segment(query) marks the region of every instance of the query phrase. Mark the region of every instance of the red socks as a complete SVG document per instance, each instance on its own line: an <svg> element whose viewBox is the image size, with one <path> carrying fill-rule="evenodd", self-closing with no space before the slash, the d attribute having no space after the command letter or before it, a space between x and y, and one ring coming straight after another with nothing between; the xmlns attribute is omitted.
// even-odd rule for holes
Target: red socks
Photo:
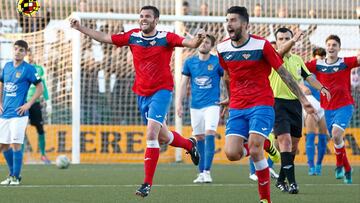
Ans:
<svg viewBox="0 0 360 203"><path fill-rule="evenodd" d="M144 167L145 173L144 183L148 183L148 184L152 185L153 179L157 164L160 152L160 148L146 148L144 163Z"/></svg>
<svg viewBox="0 0 360 203"><path fill-rule="evenodd" d="M344 145L343 147L338 149L338 148L335 147L336 161L336 165L337 167L341 167L344 166L345 172L347 172L351 171L351 167L348 160L345 149Z"/></svg>
<svg viewBox="0 0 360 203"><path fill-rule="evenodd" d="M271 202L270 197L270 176L269 167L266 168L262 170L256 171L256 174L258 178L258 190L260 198L260 200L264 199L268 200L269 203Z"/></svg>
<svg viewBox="0 0 360 203"><path fill-rule="evenodd" d="M174 147L178 147L188 150L186 151L190 151L192 149L192 145L193 146L191 141L190 140L183 137L178 133L174 131L169 132L173 134L173 140L169 145Z"/></svg>

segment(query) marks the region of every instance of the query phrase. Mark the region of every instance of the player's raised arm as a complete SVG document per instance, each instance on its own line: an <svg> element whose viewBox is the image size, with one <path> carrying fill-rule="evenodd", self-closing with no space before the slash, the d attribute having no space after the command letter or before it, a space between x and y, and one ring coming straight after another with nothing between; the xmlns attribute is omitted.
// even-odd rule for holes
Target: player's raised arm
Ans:
<svg viewBox="0 0 360 203"><path fill-rule="evenodd" d="M316 113L315 112L315 110L305 96L298 85L298 84L293 78L291 74L281 65L277 70L277 72L284 82L289 88L298 98L301 103L302 103L303 107L308 114Z"/></svg>
<svg viewBox="0 0 360 203"><path fill-rule="evenodd" d="M106 33L100 32L86 27L82 26L78 20L73 18L71 18L70 21L70 26L75 29L97 41L104 43L108 43L112 44L112 42L111 35Z"/></svg>
<svg viewBox="0 0 360 203"><path fill-rule="evenodd" d="M278 47L278 51L277 49L278 54L282 57L284 57L285 54L291 50L291 49L295 44L301 37L302 35L303 37L303 32L299 31L296 33L295 33L294 37L282 45L283 46Z"/></svg>
<svg viewBox="0 0 360 203"><path fill-rule="evenodd" d="M182 103L186 93L187 88L186 87L189 82L190 78L188 77L190 76L182 75L180 87L180 91L179 89L180 94L177 103L178 101L177 109L177 113L179 117L182 117L183 111L183 107Z"/></svg>
<svg viewBox="0 0 360 203"><path fill-rule="evenodd" d="M198 48L202 42L203 40L206 36L205 31L202 29L200 29L197 33L195 37L191 39L184 39L182 43L184 47L191 48Z"/></svg>

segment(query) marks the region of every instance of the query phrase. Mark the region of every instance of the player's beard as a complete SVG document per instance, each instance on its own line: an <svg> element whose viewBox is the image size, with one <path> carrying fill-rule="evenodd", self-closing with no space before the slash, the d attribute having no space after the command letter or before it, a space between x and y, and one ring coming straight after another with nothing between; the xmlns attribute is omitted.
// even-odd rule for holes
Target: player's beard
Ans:
<svg viewBox="0 0 360 203"><path fill-rule="evenodd" d="M155 28L155 22L154 21L150 23L149 22L148 28L144 29L142 29L142 32L146 34L148 34L152 32Z"/></svg>
<svg viewBox="0 0 360 203"><path fill-rule="evenodd" d="M240 27L237 29L236 29L233 36L231 36L231 40L234 41L239 41L242 37L242 28Z"/></svg>

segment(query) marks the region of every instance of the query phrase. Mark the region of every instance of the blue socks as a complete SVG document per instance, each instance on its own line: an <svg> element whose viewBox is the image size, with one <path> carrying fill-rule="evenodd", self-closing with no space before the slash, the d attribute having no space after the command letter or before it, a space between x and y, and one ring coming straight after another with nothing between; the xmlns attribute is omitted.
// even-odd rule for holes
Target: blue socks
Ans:
<svg viewBox="0 0 360 203"><path fill-rule="evenodd" d="M197 140L197 147L200 154L200 159L198 167L200 173L202 173L204 169L205 163L205 140Z"/></svg>
<svg viewBox="0 0 360 203"><path fill-rule="evenodd" d="M210 171L212 164L215 151L215 136L213 135L206 135L205 138L205 165L204 169L207 171Z"/></svg>
<svg viewBox="0 0 360 203"><path fill-rule="evenodd" d="M267 161L269 168L273 168L273 164L274 164L272 160L269 158L268 157Z"/></svg>
<svg viewBox="0 0 360 203"><path fill-rule="evenodd" d="M318 137L318 144L317 146L318 150L318 154L317 161L316 165L322 165L322 161L326 152L327 146L327 135L325 134L319 134Z"/></svg>
<svg viewBox="0 0 360 203"><path fill-rule="evenodd" d="M200 173L202 173L204 170L209 171L210 171L212 164L213 159L215 152L215 139L214 135L206 135L205 138L205 140L198 140L197 143L198 150L200 154L200 161L198 167Z"/></svg>
<svg viewBox="0 0 360 203"><path fill-rule="evenodd" d="M315 146L314 142L315 140L315 133L307 133L306 136L306 152L308 160L308 165L310 168L314 167L314 162Z"/></svg>
<svg viewBox="0 0 360 203"><path fill-rule="evenodd" d="M13 154L13 176L16 176L14 177L19 178L21 171L23 158L23 154L22 150L18 150L20 151L14 151Z"/></svg>
<svg viewBox="0 0 360 203"><path fill-rule="evenodd" d="M256 169L255 168L254 163L251 157L249 157L249 167L250 173L251 175L256 173Z"/></svg>
<svg viewBox="0 0 360 203"><path fill-rule="evenodd" d="M6 151L3 151L3 155L7 163L9 171L9 176L13 176L13 153L14 155L12 148L10 148Z"/></svg>

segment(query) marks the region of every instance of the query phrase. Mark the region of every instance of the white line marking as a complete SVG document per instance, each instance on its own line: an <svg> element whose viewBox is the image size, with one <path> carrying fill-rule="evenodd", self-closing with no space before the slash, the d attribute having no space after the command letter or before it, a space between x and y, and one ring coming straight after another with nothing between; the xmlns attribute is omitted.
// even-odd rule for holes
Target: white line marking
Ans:
<svg viewBox="0 0 360 203"><path fill-rule="evenodd" d="M103 188L122 187L138 187L139 185L130 184L128 185L27 185L13 186L9 186L7 187L14 188L20 187L31 188L94 188L99 187ZM247 187L252 186L254 187L258 185L256 184L155 184L154 187ZM356 187L360 186L360 184L348 184L350 185L342 184L302 184L299 186L306 186L310 187L315 186L324 186L343 187ZM8 186L3 186L6 187Z"/></svg>

